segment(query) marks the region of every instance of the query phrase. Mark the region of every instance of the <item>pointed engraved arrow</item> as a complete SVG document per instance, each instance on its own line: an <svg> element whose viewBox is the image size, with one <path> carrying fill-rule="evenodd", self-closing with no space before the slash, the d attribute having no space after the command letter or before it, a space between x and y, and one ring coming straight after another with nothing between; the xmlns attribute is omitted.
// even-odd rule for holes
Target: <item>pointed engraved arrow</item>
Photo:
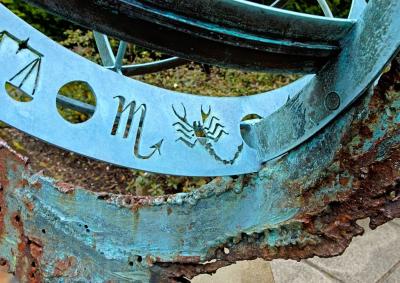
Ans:
<svg viewBox="0 0 400 283"><path fill-rule="evenodd" d="M143 128L147 111L147 108L145 104L141 104L136 109L137 102L134 100L130 102L126 107L124 102L126 101L125 97L121 96L117 96L113 98L119 98L119 102L118 111L116 117L114 121L113 128L111 134L116 136L119 126L121 117L125 111L129 109L128 119L127 120L123 137L126 139L129 135L134 117L136 113L142 109L138 126L136 133L134 149L134 156L141 159L150 159L157 151L161 156L161 147L163 143L164 139L162 139L158 142L149 148L154 150L148 155L143 155L139 152L140 150L140 140L141 142Z"/></svg>

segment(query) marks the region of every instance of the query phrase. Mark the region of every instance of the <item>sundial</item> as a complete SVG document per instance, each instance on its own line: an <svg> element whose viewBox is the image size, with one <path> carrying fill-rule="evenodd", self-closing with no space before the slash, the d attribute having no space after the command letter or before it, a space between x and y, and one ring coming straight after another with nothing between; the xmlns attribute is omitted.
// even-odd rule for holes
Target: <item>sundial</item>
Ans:
<svg viewBox="0 0 400 283"><path fill-rule="evenodd" d="M0 5L0 121L48 143L90 158L129 168L170 175L197 176L223 176L191 192L153 198L89 192L59 184L37 174L30 174L21 160L0 142L0 203L0 209L0 227L4 226L7 241L0 241L0 262L16 267L15 243L43 245L43 254L29 265L30 270L39 270L44 277L53 279L60 260L74 270L56 278L99 282L121 280L162 282L161 277L181 282L199 273L210 272L241 259L305 258L340 254L355 235L362 234L355 221L368 216L375 227L398 215L398 145L399 105L397 96L376 88L374 96L371 91L383 74L383 83L396 84L398 64L387 66L400 50L400 0L352 0L347 19L334 17L326 0L318 0L323 16L311 15L284 10L287 1L270 1L264 4L241 0L189 0L171 1L149 0L91 0L87 1L35 0L28 2L94 31L94 35L102 64L96 64L61 46ZM189 61L249 71L300 74L299 79L289 85L260 94L238 97L209 97L165 89L136 80L135 75L159 71L185 64ZM145 64L123 65L127 42L168 54L169 58ZM95 97L95 106L67 97L61 90L75 82L84 85ZM71 123L59 114L57 105L85 113L91 118L81 123ZM114 53L108 37L120 39L118 50Z"/></svg>
<svg viewBox="0 0 400 283"><path fill-rule="evenodd" d="M96 32L96 38L104 66L99 66L61 47L1 6L1 85L10 84L30 97L29 101L19 102L11 98L3 86L0 104L5 110L0 115L0 120L49 143L86 156L123 166L158 173L193 176L211 176L236 175L258 171L261 164L285 154L324 127L369 87L398 47L396 16L396 2L384 7L390 25L367 22L363 27L356 28L355 24L366 5L363 1L354 1L349 19L335 19L323 1L320 1L327 17L305 15L244 1L217 1L209 7L200 1L196 4L183 2L179 7L156 1L126 1L121 4L119 22L154 25L160 28L142 34L146 26L128 31L118 25L112 26L98 20L100 13L89 7L111 8L109 2L93 1L58 5L58 1L32 1L54 12L125 40L136 41L139 36L143 37L139 43L188 59L225 66L241 66L245 69L263 71L278 70L305 74L314 72L324 66L316 75L307 75L290 85L277 90L250 96L234 98L206 97L176 92L146 84L123 75L129 72L146 72L146 68L165 68L180 64L184 61L175 57L143 66L123 66L122 61L126 46L122 41L117 54L113 54L106 37ZM88 85L96 97L96 106L91 106L57 95L62 87L72 82L82 82ZM90 120L80 124L71 124L57 113L56 102L84 109L92 114ZM201 15L205 12L221 15L221 19L203 19L189 20L191 11L178 11L190 6ZM364 29L383 29L379 39L386 44L384 50L380 51L380 43L363 36ZM177 41L162 37L163 29L170 36L187 36L187 40ZM234 17L247 17L251 13L250 22L233 22ZM283 36L282 28L292 22L300 23L289 27ZM261 119L242 121L248 115L255 115ZM351 80L347 76L351 68L356 77ZM183 22L188 28L187 34L180 30ZM232 14L222 14L223 9L232 9ZM159 21L148 21L154 15ZM171 42L177 47L171 52ZM160 32L156 38L149 34ZM112 12L107 19L112 21ZM164 12L177 8L175 12ZM220 25L223 19L227 25Z"/></svg>

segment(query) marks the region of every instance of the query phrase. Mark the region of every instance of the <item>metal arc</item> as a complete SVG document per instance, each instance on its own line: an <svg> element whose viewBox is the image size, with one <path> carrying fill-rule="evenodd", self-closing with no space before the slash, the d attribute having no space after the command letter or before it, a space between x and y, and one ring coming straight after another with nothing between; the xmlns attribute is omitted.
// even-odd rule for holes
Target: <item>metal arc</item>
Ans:
<svg viewBox="0 0 400 283"><path fill-rule="evenodd" d="M342 42L343 50L336 59L329 62L298 95L286 103L286 105L257 124L250 126L245 134L248 140L252 140L252 147L256 148L264 161L273 159L296 147L319 131L346 109L375 82L387 64L400 49L400 2L395 0L378 0L370 1L363 12L359 14L354 8L363 8L362 1L357 1L353 7L353 15L361 14L360 20L352 31ZM339 104L335 107L327 107L327 101L332 93L338 96Z"/></svg>
<svg viewBox="0 0 400 283"><path fill-rule="evenodd" d="M249 114L256 114L262 117L270 115L285 104L289 97L295 95L312 77L308 76L286 87L264 94L238 98L223 98L189 95L155 87L117 74L87 60L53 42L14 15L4 7L0 5L0 62L4 67L0 69L0 106L6 111L0 111L0 120L35 137L73 152L122 166L160 173L177 175L198 176L215 176L243 174L259 170L261 163L256 151L247 145L243 140L240 127L242 119ZM84 82L89 85L96 97L97 104L95 109L91 106L75 102L57 94L62 87L71 82ZM32 72L19 74L17 86L27 94L34 86L36 90L32 101L28 103L17 102L9 96L4 86L32 60L36 60L40 53L41 68ZM89 121L81 124L71 124L59 115L56 108L56 102L90 113L95 112ZM29 38L28 48L18 51L22 42ZM208 116L205 120L201 111L207 111ZM188 163L188 159L197 161Z"/></svg>
<svg viewBox="0 0 400 283"><path fill-rule="evenodd" d="M175 56L192 61L222 66L258 71L266 71L277 70L289 72L306 73L314 72L321 68L331 57L336 55L340 49L339 42L354 25L355 20L333 19L290 12L245 1L234 0L212 1L207 0L191 1L179 1L179 5L173 1L130 0L126 1L88 1L35 0L28 1L89 28L115 37L125 41L134 43ZM247 19L239 22L238 19ZM138 26L142 28L130 28Z"/></svg>

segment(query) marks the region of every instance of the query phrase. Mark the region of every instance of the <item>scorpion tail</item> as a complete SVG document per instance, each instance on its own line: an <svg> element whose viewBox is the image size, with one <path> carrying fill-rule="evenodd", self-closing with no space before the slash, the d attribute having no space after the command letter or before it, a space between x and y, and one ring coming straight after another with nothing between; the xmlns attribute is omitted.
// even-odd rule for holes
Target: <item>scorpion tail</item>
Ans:
<svg viewBox="0 0 400 283"><path fill-rule="evenodd" d="M228 160L221 158L217 153L211 143L207 143L206 142L205 147L210 155L214 157L217 161L221 162L226 165L233 165L234 163L238 158L243 149L244 145L243 143L240 145L239 145L237 150L234 155L232 159Z"/></svg>

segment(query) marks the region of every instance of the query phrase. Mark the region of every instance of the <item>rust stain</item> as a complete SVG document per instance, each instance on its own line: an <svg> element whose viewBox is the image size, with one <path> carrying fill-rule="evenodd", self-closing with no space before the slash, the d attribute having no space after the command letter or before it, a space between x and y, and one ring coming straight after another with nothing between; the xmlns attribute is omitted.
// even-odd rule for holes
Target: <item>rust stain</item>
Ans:
<svg viewBox="0 0 400 283"><path fill-rule="evenodd" d="M32 212L33 211L35 206L34 205L29 199L25 198L24 197L23 202L25 206L28 210L28 211Z"/></svg>
<svg viewBox="0 0 400 283"><path fill-rule="evenodd" d="M349 182L349 178L345 177L341 177L339 180L340 185L344 187L348 187L347 186Z"/></svg>
<svg viewBox="0 0 400 283"><path fill-rule="evenodd" d="M28 180L24 179L22 179L18 182L17 187L20 188L24 188L29 186L29 184Z"/></svg>
<svg viewBox="0 0 400 283"><path fill-rule="evenodd" d="M169 215L173 212L171 207L168 207L167 210L167 214Z"/></svg>
<svg viewBox="0 0 400 283"><path fill-rule="evenodd" d="M7 259L3 258L0 258L0 272L7 272L5 273L9 272L10 268L10 265Z"/></svg>
<svg viewBox="0 0 400 283"><path fill-rule="evenodd" d="M31 183L31 187L35 189L40 190L42 188L42 184L40 182L36 182L32 184Z"/></svg>
<svg viewBox="0 0 400 283"><path fill-rule="evenodd" d="M43 252L43 247L39 239L30 238L25 235L23 224L23 220L19 212L15 212L10 215L12 225L15 227L18 232L18 238L19 238L17 258L16 265L16 270L15 275L19 280L23 282L38 283L42 282L42 280L39 266L41 257Z"/></svg>
<svg viewBox="0 0 400 283"><path fill-rule="evenodd" d="M373 133L370 128L366 125L362 125L359 130L360 135L365 138L369 138L368 139L372 138L373 134Z"/></svg>
<svg viewBox="0 0 400 283"><path fill-rule="evenodd" d="M361 235L365 231L355 222L359 219L370 217L370 227L375 228L396 217L400 217L400 169L395 160L400 161L400 144L386 142L392 138L400 135L399 127L391 129L366 152L361 150L365 140L372 137L372 127L379 127L380 113L384 113L386 105L385 93L395 85L400 85L400 55L392 64L391 71L383 75L380 82L376 88L369 105L370 110L368 117L361 122L354 122L342 141L343 148L337 153L334 162L339 163L339 170L328 170L322 179L311 187L306 187L302 181L287 183L291 190L301 193L302 210L294 220L301 225L304 232L316 236L318 240L306 240L305 236L300 244L273 247L257 242L257 238L247 235L243 235L229 246L229 254L225 254L220 248L210 249L208 260L217 259L213 262L201 263L195 258L178 257L172 262L164 262L158 257L151 267L153 279L159 282L179 282L186 278L192 278L198 274L213 273L220 268L232 264L238 260L262 258L269 260L278 258L299 260L315 256L328 257L339 255L347 248L354 236ZM332 188L335 184L347 189L332 195L326 195L318 199L317 192L322 188ZM354 143L353 137L359 137L359 141Z"/></svg>
<svg viewBox="0 0 400 283"><path fill-rule="evenodd" d="M400 145L385 143L389 139L400 135L400 130L394 129L372 145L368 152L359 153L365 139L371 137L371 127L378 125L380 117L375 112L380 111L386 107L383 92L389 90L380 84L375 91L369 106L371 114L364 121L354 123L342 142L343 147L336 155L334 162L338 163L339 170L328 170L318 183L306 188L301 179L286 184L292 191L301 192L302 210L293 221L301 226L301 231L316 237L308 240L303 234L299 244L272 247L257 240L269 231L248 235L241 235L229 243L229 253L225 253L222 246L211 248L207 259L215 262L202 263L199 256L177 256L170 262L165 262L160 258L146 257L146 261L151 262L151 271L159 278L158 282L168 282L181 280L203 273L211 273L222 267L233 263L239 260L261 258L268 260L279 258L289 258L298 260L314 256L328 257L341 254L349 244L352 238L363 233L363 229L355 223L359 219L370 217L370 227L374 228L396 217L400 217L400 168L393 164L400 159ZM10 216L11 223L18 231L19 244L18 242L16 277L23 282L41 282L40 262L43 252L43 245L39 239L34 239L25 234L22 215L15 211ZM7 163L17 170L21 163L8 151L2 152L4 145L0 142L0 229L4 234L5 201L4 190L9 188L7 177ZM153 197L131 197L109 194L98 194L98 198L130 208L135 212L134 217L138 218L141 207L151 204ZM53 276L62 277L77 264L77 259L72 256L56 262ZM317 193L323 188L336 186L348 188L347 190L318 198ZM389 86L400 81L399 73L392 71L383 75L382 80ZM63 183L57 183L59 190L67 194L75 192L74 186ZM0 259L0 268L9 266L7 260ZM359 142L351 143L354 137L360 138ZM216 178L216 183L222 183L222 178ZM281 225L285 229L290 230L289 226ZM168 208L167 213L172 214L172 209ZM400 69L396 62L393 66Z"/></svg>
<svg viewBox="0 0 400 283"><path fill-rule="evenodd" d="M1 239L4 235L5 231L5 216L7 213L7 208L4 195L6 190L9 186L9 182L7 177L7 173L6 162L8 155L8 151L3 149L4 145L0 142L0 195L0 237Z"/></svg>
<svg viewBox="0 0 400 283"><path fill-rule="evenodd" d="M66 257L64 260L60 260L56 262L53 274L56 277L62 277L67 271L76 266L77 262L76 258L72 256L68 256L70 257Z"/></svg>
<svg viewBox="0 0 400 283"><path fill-rule="evenodd" d="M1 162L0 165L0 207L0 238L4 238L3 237L6 231L5 222L5 216L7 213L7 207L5 202L4 193L4 185L2 185L6 183L1 180L2 175L1 170Z"/></svg>

